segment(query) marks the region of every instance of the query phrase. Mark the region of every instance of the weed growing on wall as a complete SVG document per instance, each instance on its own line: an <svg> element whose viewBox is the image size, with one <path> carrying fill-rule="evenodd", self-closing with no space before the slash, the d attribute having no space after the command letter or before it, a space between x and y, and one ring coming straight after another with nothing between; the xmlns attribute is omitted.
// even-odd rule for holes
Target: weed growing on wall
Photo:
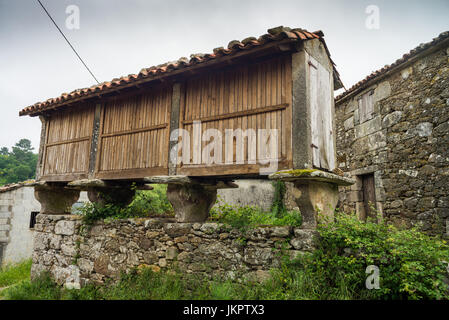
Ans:
<svg viewBox="0 0 449 320"><path fill-rule="evenodd" d="M275 181L273 182L274 190L274 197L273 202L271 208L271 210L277 218L280 218L284 216L287 212L287 210L284 203L284 198L286 190L285 182L281 181Z"/></svg>
<svg viewBox="0 0 449 320"><path fill-rule="evenodd" d="M299 211L286 211L281 215L277 212L266 212L255 206L232 206L222 201L220 197L218 197L217 204L211 211L211 220L227 224L234 228L242 230L259 226L264 225L284 226L287 225L298 227L302 224L302 219Z"/></svg>
<svg viewBox="0 0 449 320"><path fill-rule="evenodd" d="M122 207L111 203L101 204L93 202L94 203L86 203L83 207L79 209L80 213L83 217L83 221L85 225L91 225L96 221L106 219L121 219L145 217L163 216L173 216L173 209L166 195L166 185L158 184L152 185L154 189L144 191L140 190L136 191L136 195L132 203L126 207Z"/></svg>

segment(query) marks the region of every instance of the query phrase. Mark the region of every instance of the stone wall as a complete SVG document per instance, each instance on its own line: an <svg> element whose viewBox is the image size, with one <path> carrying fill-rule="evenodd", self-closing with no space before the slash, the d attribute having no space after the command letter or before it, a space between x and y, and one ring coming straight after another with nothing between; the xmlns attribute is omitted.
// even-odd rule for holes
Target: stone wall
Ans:
<svg viewBox="0 0 449 320"><path fill-rule="evenodd" d="M233 278L243 276L266 277L270 268L278 266L282 255L287 255L291 257L313 249L315 231L289 227L262 227L251 230L244 234L237 230L215 223L175 223L165 219L140 219L114 220L108 223L100 222L88 230L84 228L78 215L50 215L38 214L35 228L32 277L45 270L49 271L58 283L77 288L88 282L101 283L108 279L117 279L122 271L127 271L134 267L146 266L156 271L169 268L174 268L187 273L201 273L207 276L220 275Z"/></svg>
<svg viewBox="0 0 449 320"><path fill-rule="evenodd" d="M396 223L408 226L415 225L419 222L424 230L433 234L449 234L449 72L449 50L446 46L435 51L421 54L414 61L364 89L354 96L337 101L336 109L337 123L337 144L339 168L358 180L355 185L342 189L340 200L343 208L347 211L355 210L359 215L363 210L363 195L360 175L374 173L377 207L384 217ZM371 120L360 123L358 100L361 95L373 90L374 113Z"/></svg>
<svg viewBox="0 0 449 320"><path fill-rule="evenodd" d="M34 198L34 188L27 183L18 183L0 187L0 248L0 265L12 264L20 262L31 257L33 249L33 230L30 226L31 212L39 212L41 207L40 203ZM81 192L79 201L73 209L73 213L80 206L82 202L88 201L86 192Z"/></svg>
<svg viewBox="0 0 449 320"><path fill-rule="evenodd" d="M217 191L218 199L225 203L236 206L257 206L266 211L270 211L274 196L274 189L272 181L259 179L238 179L234 181L238 186L238 188L232 189L218 189Z"/></svg>

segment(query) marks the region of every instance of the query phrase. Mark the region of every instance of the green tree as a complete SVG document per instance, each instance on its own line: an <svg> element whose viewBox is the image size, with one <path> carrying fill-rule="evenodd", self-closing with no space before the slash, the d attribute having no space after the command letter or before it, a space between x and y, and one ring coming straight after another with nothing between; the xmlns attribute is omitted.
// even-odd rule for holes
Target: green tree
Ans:
<svg viewBox="0 0 449 320"><path fill-rule="evenodd" d="M11 183L14 183L34 178L38 155L33 153L33 148L31 145L31 141L27 139L22 139L12 147L11 153L7 147L0 148L0 185Z"/></svg>

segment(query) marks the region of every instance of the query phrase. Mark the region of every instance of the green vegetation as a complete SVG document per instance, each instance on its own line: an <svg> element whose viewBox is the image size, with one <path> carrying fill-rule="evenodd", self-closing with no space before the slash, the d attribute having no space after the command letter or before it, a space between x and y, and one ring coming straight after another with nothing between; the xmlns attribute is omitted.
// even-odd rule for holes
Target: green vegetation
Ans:
<svg viewBox="0 0 449 320"><path fill-rule="evenodd" d="M337 289L334 294L339 290L339 294L335 296L329 296L329 291L323 289L318 279L311 278L301 270L290 269L286 266L282 269L273 270L270 278L261 283L254 280L246 279L235 281L217 278L208 281L198 275L184 275L180 273L166 272L154 272L148 268L140 271L134 270L127 274L123 274L119 282L115 283L108 283L102 286L90 284L79 290L64 289L53 282L47 273L32 282L23 282L11 288L5 290L4 298L14 300L132 300L178 300L182 299L203 300L230 300L241 299L250 300L273 299L350 299L354 297L343 287Z"/></svg>
<svg viewBox="0 0 449 320"><path fill-rule="evenodd" d="M310 176L312 172L318 171L320 170L314 169L292 169L294 170L282 171L281 172L285 173L299 177L300 176Z"/></svg>
<svg viewBox="0 0 449 320"><path fill-rule="evenodd" d="M287 210L284 203L284 198L286 190L285 182L281 181L275 181L274 183L273 181L274 191L274 197L273 202L271 207L271 211L273 212L276 217L280 218L286 214Z"/></svg>
<svg viewBox="0 0 449 320"><path fill-rule="evenodd" d="M125 207L121 207L117 205L111 204L102 205L97 203L86 203L83 207L78 210L83 217L83 220L86 225L91 225L96 221L103 219L120 219L162 216L173 216L173 209L167 198L166 193L167 186L160 184L153 185L153 190L144 191L140 190L136 191L136 196L131 204Z"/></svg>
<svg viewBox="0 0 449 320"><path fill-rule="evenodd" d="M2 147L0 150L0 185L15 183L35 178L35 173L38 156L32 152L31 141L27 139L21 139L12 149L10 152L7 147Z"/></svg>
<svg viewBox="0 0 449 320"><path fill-rule="evenodd" d="M79 290L64 289L57 285L45 274L34 281L22 281L2 292L5 299L78 299L82 300L101 299L243 299L251 300L266 299L342 299L449 299L449 286L443 282L446 272L449 247L443 240L426 235L414 229L408 230L399 230L384 223L360 222L352 215L337 214L336 221L318 226L320 234L319 247L314 252L300 256L293 261L284 256L280 267L271 271L271 277L263 282L259 282L240 276L235 280L216 278L208 281L199 275L192 275L171 271L154 272L150 269L134 269L123 275L117 283L107 283L101 286L91 284ZM380 270L380 289L367 290L365 283L367 278L366 269L367 265L377 265Z"/></svg>
<svg viewBox="0 0 449 320"><path fill-rule="evenodd" d="M437 237L429 236L415 229L399 229L382 221L378 223L360 221L355 216L337 212L335 222L321 225L317 228L320 234L320 246L308 259L304 265L315 278L319 278L330 288L337 288L342 282L350 292L357 293L356 297L361 298L367 297L375 299L449 299L449 287L444 281L448 275L447 271L449 254L449 247L445 241ZM378 267L380 271L380 290L369 290L365 289L366 269L370 264Z"/></svg>
<svg viewBox="0 0 449 320"><path fill-rule="evenodd" d="M29 259L15 265L8 265L0 268L0 288L9 286L19 282L23 280L26 280L30 278L31 259Z"/></svg>
<svg viewBox="0 0 449 320"><path fill-rule="evenodd" d="M274 225L279 226L283 225L300 226L302 221L299 211L287 211L283 203L283 198L285 191L285 186L281 181L275 184L275 200L273 203L271 212L266 212L255 206L243 206L239 207L230 205L225 203L218 197L217 204L211 211L210 220L227 224L235 228L246 229L263 225ZM166 193L167 186L160 184L152 185L154 189L149 191L137 191L137 195L131 204L125 208L112 204L103 205L96 203L86 203L83 207L78 210L82 216L85 225L91 225L96 221L103 219L118 219L137 218L161 216L166 217L173 217L173 209L167 198Z"/></svg>
<svg viewBox="0 0 449 320"><path fill-rule="evenodd" d="M217 206L212 209L210 215L210 220L230 225L231 227L239 229L243 231L247 229L263 225L274 225L278 226L289 225L298 227L303 222L299 211L293 211L287 212L285 209L281 214L278 209L277 211L266 212L255 206L243 206L237 207L225 203L218 197Z"/></svg>

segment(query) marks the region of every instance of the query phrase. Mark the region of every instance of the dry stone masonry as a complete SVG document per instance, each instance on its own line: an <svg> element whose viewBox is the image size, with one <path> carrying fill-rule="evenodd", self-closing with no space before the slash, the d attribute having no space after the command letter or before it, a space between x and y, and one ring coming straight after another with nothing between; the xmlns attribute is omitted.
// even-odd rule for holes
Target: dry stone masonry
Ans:
<svg viewBox="0 0 449 320"><path fill-rule="evenodd" d="M271 268L279 266L282 256L293 257L313 249L316 231L285 226L279 227L261 227L244 232L216 223L178 223L165 219L141 219L113 220L109 222L99 222L90 228L83 228L81 218L75 215L54 215L38 214L35 229L32 278L44 271L49 271L57 282L72 288L78 288L88 282L103 283L108 279L118 280L121 272L136 268L148 267L157 272L161 270L176 269L186 273L200 273L208 277L219 275L231 278L252 277L259 280L267 277Z"/></svg>
<svg viewBox="0 0 449 320"><path fill-rule="evenodd" d="M353 93L338 99L336 103L338 164L341 169L357 180L353 186L342 188L341 205L347 211L355 210L361 217L366 217L365 203L370 195L367 175L373 175L373 193L374 205L383 216L399 225L409 226L420 224L423 230L433 234L449 235L449 61L449 44L447 34L441 34L438 45L423 46L416 48L420 53L413 56L408 62L393 69L375 81L369 82Z"/></svg>

